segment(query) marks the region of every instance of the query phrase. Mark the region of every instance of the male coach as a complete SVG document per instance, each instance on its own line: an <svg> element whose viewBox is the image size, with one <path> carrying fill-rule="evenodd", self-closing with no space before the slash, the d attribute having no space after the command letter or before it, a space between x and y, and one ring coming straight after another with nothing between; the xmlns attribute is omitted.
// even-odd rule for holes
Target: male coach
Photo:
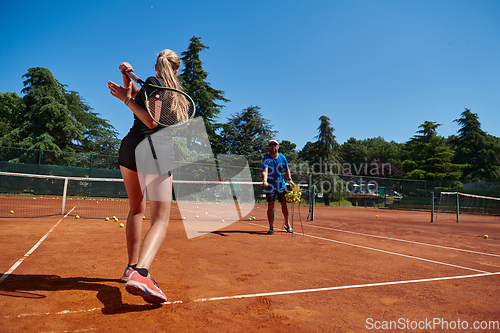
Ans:
<svg viewBox="0 0 500 333"><path fill-rule="evenodd" d="M267 214L270 230L266 233L273 236L274 232L273 224L274 220L274 213L275 201L277 198L280 203L285 222L285 229L292 234L293 231L289 224L287 203L285 197L286 192L285 187L284 174L292 187L294 186L286 157L282 154L278 152L279 144L277 140L271 140L268 145L269 154L264 157L262 163L262 176L263 184L265 187L266 198L268 203Z"/></svg>

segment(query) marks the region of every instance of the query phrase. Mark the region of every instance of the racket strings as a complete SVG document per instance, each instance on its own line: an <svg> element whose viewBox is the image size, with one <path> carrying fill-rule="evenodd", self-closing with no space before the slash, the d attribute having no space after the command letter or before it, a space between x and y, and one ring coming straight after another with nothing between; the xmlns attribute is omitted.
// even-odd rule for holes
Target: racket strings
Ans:
<svg viewBox="0 0 500 333"><path fill-rule="evenodd" d="M149 107L152 117L161 124L169 126L170 125L182 124L189 120L194 110L193 106L183 94L170 90L161 90L152 93L149 99Z"/></svg>

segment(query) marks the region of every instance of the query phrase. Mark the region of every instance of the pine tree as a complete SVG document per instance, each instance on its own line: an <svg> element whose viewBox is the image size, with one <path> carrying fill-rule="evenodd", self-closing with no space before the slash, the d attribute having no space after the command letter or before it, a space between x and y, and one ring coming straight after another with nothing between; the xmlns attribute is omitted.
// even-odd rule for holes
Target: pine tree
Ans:
<svg viewBox="0 0 500 333"><path fill-rule="evenodd" d="M107 121L98 117L76 92L66 90L64 85L60 84L48 69L40 67L30 68L25 75L22 102L14 104L19 110L10 110L16 115L15 120L11 122L11 130L7 133L0 137L0 145L23 148L48 150L56 152L92 152L106 146L116 151L116 131Z"/></svg>
<svg viewBox="0 0 500 333"><path fill-rule="evenodd" d="M339 146L335 139L334 129L331 125L330 120L327 116L322 116L319 118L320 122L318 129L317 141L315 143L317 154L313 160L313 165L325 166L324 170L325 174L318 175L317 180L319 185L319 189L323 194L323 198L325 205L329 205L334 198L338 198L338 192L344 188L340 179L335 174L342 169L339 164L338 155Z"/></svg>
<svg viewBox="0 0 500 333"><path fill-rule="evenodd" d="M441 125L434 122L426 121L418 127L422 129L406 144L405 149L409 159L403 161L402 165L405 172L405 178L411 179L434 180L459 180L462 174L461 170L464 166L452 163L453 151L448 147L444 145L444 139L437 135L437 128Z"/></svg>
<svg viewBox="0 0 500 333"><path fill-rule="evenodd" d="M251 106L235 114L228 118L227 124L224 124L221 134L221 141L225 148L225 151L230 154L236 154L246 156L253 166L260 167L263 156L268 153L267 147L268 143L274 136L277 132L272 130L272 126L269 120L263 118L260 107L256 106Z"/></svg>
<svg viewBox="0 0 500 333"><path fill-rule="evenodd" d="M192 36L188 49L181 54L181 59L185 67L179 78L185 92L192 97L196 105L196 110L197 116L203 117L210 142L215 153L220 153L224 151L221 143L221 139L217 132L222 126L216 122L223 106L217 101L228 102L230 101L224 97L224 91L212 88L206 80L208 73L203 70L203 63L200 59L200 52L209 48L201 43L201 38Z"/></svg>

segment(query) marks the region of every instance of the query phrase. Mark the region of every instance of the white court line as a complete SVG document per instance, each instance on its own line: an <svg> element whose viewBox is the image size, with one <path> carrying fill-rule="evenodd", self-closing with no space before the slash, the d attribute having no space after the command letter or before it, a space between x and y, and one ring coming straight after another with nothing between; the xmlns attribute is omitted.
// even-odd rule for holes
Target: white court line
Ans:
<svg viewBox="0 0 500 333"><path fill-rule="evenodd" d="M378 249L364 246L345 242L335 240L327 238L315 236L307 234L304 234L304 236L318 239L345 245L361 248L369 250L388 254L419 260L437 264L463 269L489 274L490 272L475 269L462 266L455 265L443 262L436 261L419 257L407 255L399 253ZM244 222L246 223L267 228L267 226L261 226L261 225L248 222Z"/></svg>
<svg viewBox="0 0 500 333"><path fill-rule="evenodd" d="M206 298L195 300L195 302L215 301L224 300L248 298L262 297L267 296L286 295L304 293L339 290L348 289L372 287L417 283L440 281L449 280L479 277L498 275L500 274L500 272L496 272L494 273L488 273L469 275L456 276L436 278L419 279L413 280L399 281L375 283L332 287L331 287L297 290L277 292L273 292L252 294L231 296Z"/></svg>
<svg viewBox="0 0 500 333"><path fill-rule="evenodd" d="M353 285L329 287L308 289L260 293L248 294L229 296L205 298L195 300L192 302L203 302L227 300L238 299L262 297L268 296L291 295L316 292L341 290L361 288L365 288L408 284L419 283L433 282L451 280L482 277L500 275L500 272L488 273L470 275L454 276L434 278L421 279L397 281ZM45 313L18 314L16 318L34 316L53 315L72 314L97 311L102 309L100 308L91 308L93 309L69 311L71 310L65 310L53 313L49 312ZM189 301L183 301L180 300L176 301L169 301L162 304L166 305L183 304L191 302ZM6 319L14 316L5 316Z"/></svg>
<svg viewBox="0 0 500 333"><path fill-rule="evenodd" d="M31 255L39 246L50 234L58 225L61 221L69 215L76 207L77 206L75 206L54 225L25 255L21 258L4 274L0 277L0 284L19 266L21 265L23 261Z"/></svg>
<svg viewBox="0 0 500 333"><path fill-rule="evenodd" d="M414 244L434 247L446 249L451 250L466 252L476 254L500 257L500 255L496 254L487 253L468 250L450 247L437 245L432 244L406 240L382 236L375 235L356 232L343 230L339 229L325 227L308 224L307 226L329 230L359 235L378 238L403 242Z"/></svg>

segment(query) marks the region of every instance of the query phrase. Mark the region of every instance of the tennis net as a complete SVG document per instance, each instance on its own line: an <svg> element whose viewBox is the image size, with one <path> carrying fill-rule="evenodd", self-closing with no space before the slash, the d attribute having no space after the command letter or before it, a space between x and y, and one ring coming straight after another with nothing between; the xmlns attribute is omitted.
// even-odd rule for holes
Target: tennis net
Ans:
<svg viewBox="0 0 500 333"><path fill-rule="evenodd" d="M123 179L105 178L68 177L0 172L0 218L26 218L41 217L67 214L84 218L99 219L111 218L126 219L129 211L129 204ZM229 204L238 206L238 217L242 219L252 208L256 201L265 200L264 189L261 182L231 181L207 181L173 180L173 199L179 203L206 203ZM145 219L149 219L149 200L146 200L147 207ZM307 184L301 184L301 190L307 194ZM179 204L179 209L184 207Z"/></svg>

